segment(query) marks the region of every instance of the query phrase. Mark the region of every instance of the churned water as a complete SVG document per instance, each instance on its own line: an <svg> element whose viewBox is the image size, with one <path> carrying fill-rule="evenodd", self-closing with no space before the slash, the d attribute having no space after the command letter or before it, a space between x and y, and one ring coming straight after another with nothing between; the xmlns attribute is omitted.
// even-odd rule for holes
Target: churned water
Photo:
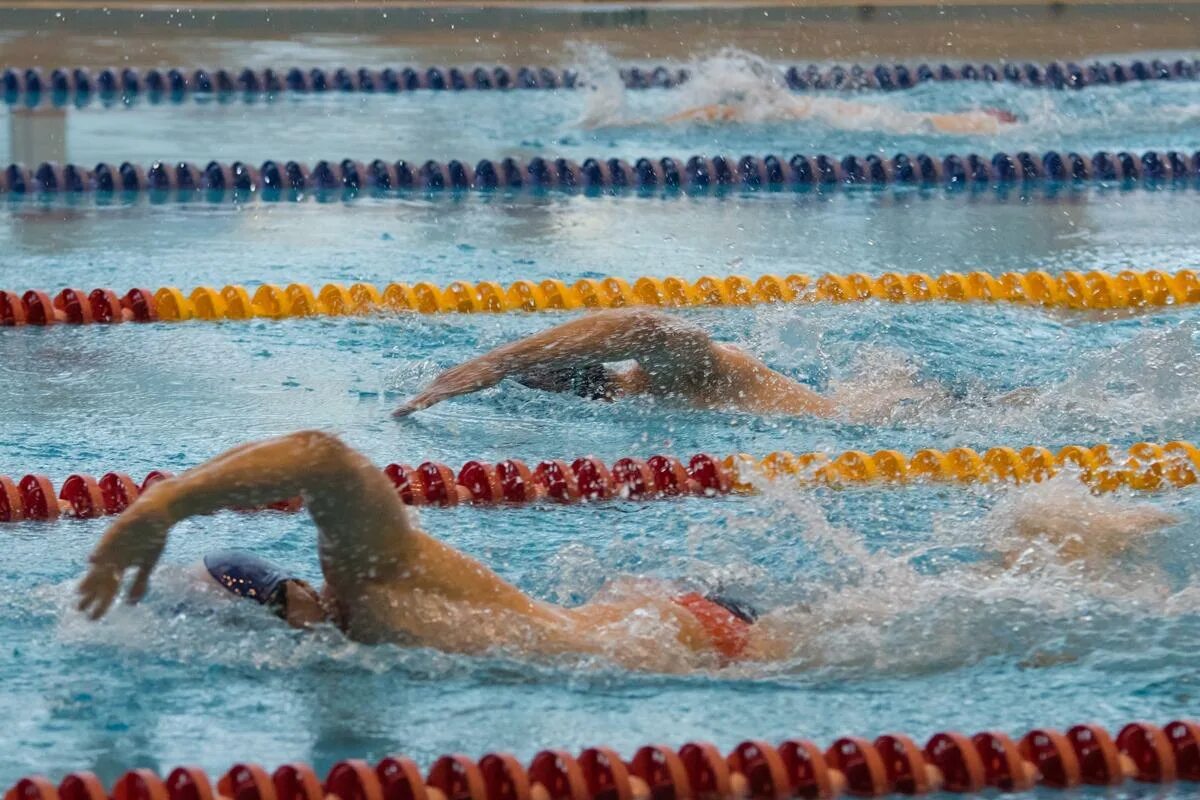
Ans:
<svg viewBox="0 0 1200 800"><path fill-rule="evenodd" d="M508 652L468 658L419 649L355 645L334 632L294 633L251 604L224 602L194 582L190 567L209 549L244 546L316 579L315 530L305 516L223 514L179 526L146 602L91 625L72 611L73 587L104 520L5 526L0 577L0 711L7 724L0 779L90 767L109 780L128 767L196 763L217 773L236 760L313 762L322 770L339 758L507 749L525 758L542 747L608 744L627 752L648 741L708 738L727 748L743 738L998 729L1196 715L1200 642L1200 508L1194 490L1094 498L1068 476L1038 487L772 488L756 496L560 507L426 509L421 524L542 599L581 603L612 579L646 575L724 589L775 614L797 645L787 661L681 676L631 674L600 658L529 663ZM333 430L380 462L483 459L862 449L1195 440L1200 422L1199 315L1191 308L1105 318L1005 306L864 304L691 311L688 316L788 373L854 405L855 422L693 411L636 400L602 405L507 384L395 422L388 412L445 367L565 317L515 314L6 329L0 337L0 474L181 470L242 441L311 426ZM1065 188L994 193L900 190L649 198L471 196L286 203L13 202L0 215L4 288L343 282L716 274L1196 267L1198 194L1192 189ZM478 158L513 154L658 155L709 152L925 150L1184 147L1193 137L1199 89L1182 83L1057 94L977 85L928 86L912 93L844 97L872 108L849 125L781 119L762 104L783 103L744 56L724 53L707 67L716 76L682 91L294 97L256 105L203 103L71 111L69 155L75 162L345 157ZM1010 131L954 138L894 127L896 113L1006 107L1022 119ZM653 122L686 106L718 101L742 104L744 123L670 126ZM1047 544L1025 537L1031 519L1088 542L1089 559L1062 565Z"/></svg>

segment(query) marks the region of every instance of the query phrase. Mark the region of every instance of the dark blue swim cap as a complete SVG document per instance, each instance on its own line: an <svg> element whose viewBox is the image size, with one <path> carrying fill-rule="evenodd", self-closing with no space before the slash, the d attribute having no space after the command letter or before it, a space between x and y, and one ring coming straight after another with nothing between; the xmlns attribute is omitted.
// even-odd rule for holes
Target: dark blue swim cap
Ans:
<svg viewBox="0 0 1200 800"><path fill-rule="evenodd" d="M203 562L210 575L227 590L236 595L254 600L260 604L273 606L282 605L285 600L283 594L285 582L294 578L279 571L276 566L265 560L244 551L229 550L206 554Z"/></svg>
<svg viewBox="0 0 1200 800"><path fill-rule="evenodd" d="M759 616L758 610L750 604L731 598L718 592L712 592L704 595L705 599L723 608L739 619L747 623L752 624L758 620Z"/></svg>

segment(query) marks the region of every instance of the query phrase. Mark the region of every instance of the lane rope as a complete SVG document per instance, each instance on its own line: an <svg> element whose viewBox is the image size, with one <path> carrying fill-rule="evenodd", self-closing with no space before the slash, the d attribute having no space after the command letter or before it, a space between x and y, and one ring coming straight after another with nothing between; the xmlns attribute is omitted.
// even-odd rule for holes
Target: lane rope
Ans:
<svg viewBox="0 0 1200 800"><path fill-rule="evenodd" d="M489 753L476 761L460 754L440 756L423 776L415 761L400 755L386 757L374 766L356 758L337 762L322 782L308 764L288 762L271 773L255 763L237 763L214 783L197 767L177 767L164 780L148 768L125 772L108 791L92 772L69 772L57 786L40 774L23 778L7 791L5 800L297 800L327 800L332 797L389 800L631 800L710 798L773 800L800 797L828 800L841 796L876 797L894 794L1027 792L1037 788L1071 790L1087 785L1113 787L1132 781L1157 784L1200 781L1200 723L1179 719L1161 727L1145 721L1126 724L1115 736L1096 724L1077 725L1063 732L1047 727L1033 729L1016 739L994 729L969 736L953 731L937 731L922 748L907 734L884 734L873 741L855 736L841 736L824 749L806 739L789 739L777 745L754 739L741 742L725 755L708 742L688 742L676 750L660 744L642 746L628 762L607 747L589 747L575 757L561 749L542 750L525 767L509 753Z"/></svg>
<svg viewBox="0 0 1200 800"><path fill-rule="evenodd" d="M568 311L583 308L736 306L812 302L1000 302L1077 310L1105 310L1193 305L1200 302L1200 272L1185 269L1175 272L1126 270L1119 273L1067 271L1056 277L1044 271L991 273L944 273L934 277L924 273L885 273L877 277L858 273L812 277L803 275L703 276L693 281L678 277L580 279L570 285L556 279L515 281L507 286L491 281L455 281L443 287L430 282L391 283L382 288L367 283L329 283L316 289L306 284L262 284L252 290L241 285L203 286L186 291L178 287L134 288L120 294L110 288L60 290L55 296L40 290L0 291L0 327L123 323L274 319L414 312L428 314Z"/></svg>
<svg viewBox="0 0 1200 800"><path fill-rule="evenodd" d="M457 472L443 463L427 461L417 465L390 463L383 470L404 503L415 506L453 506L462 503L509 505L546 501L569 504L617 499L643 500L753 492L762 482L789 482L798 487L920 483L1021 484L1044 481L1068 471L1099 493L1121 490L1151 491L1192 486L1200 472L1200 450L1188 442L1175 441L1164 444L1140 442L1123 451L1105 444L1092 446L1068 445L1054 453L1043 447L994 447L983 452L966 447L918 450L910 456L895 450L866 451L852 450L839 454L774 452L760 459L741 453L720 458L700 452L684 462L674 456L658 454L648 458L626 457L609 464L589 455L569 462L548 458L532 468L517 458L494 463L478 460L467 461ZM170 471L153 470L139 484L125 472L108 472L99 479L79 472L68 477L57 491L46 475L28 474L17 480L0 475L0 522L70 518L85 519L121 513L153 484L171 477ZM255 510L299 511L302 502L291 497Z"/></svg>
<svg viewBox="0 0 1200 800"><path fill-rule="evenodd" d="M7 104L85 104L94 99L129 103L143 97L152 101L180 102L190 97L278 96L287 93L396 93L417 91L540 90L572 89L587 86L575 70L549 67L489 65L469 67L330 68L245 69L207 68L103 68L95 72L78 66L49 69L9 67L0 72L0 95ZM985 82L1054 89L1080 89L1091 86L1158 81L1194 81L1200 73L1200 60L1175 59L1123 62L1045 62L961 64L790 65L778 67L780 80L793 90L905 90L930 82ZM693 73L686 68L657 65L620 68L618 77L627 89L669 89L690 81Z"/></svg>
<svg viewBox="0 0 1200 800"><path fill-rule="evenodd" d="M1195 184L1200 175L1200 151L1189 153L1173 151L1099 152L1092 155L1056 151L934 156L899 154L892 157L807 155L726 156L624 160L588 158L581 163L565 158L483 159L474 166L461 160L416 162L375 160L318 161L310 167L299 162L267 160L257 167L245 162L210 162L202 168L188 162L154 162L147 167L125 162L114 164L100 162L92 169L73 164L41 163L31 168L11 163L0 172L0 193L12 196L60 194L138 195L248 199L256 195L265 200L298 200L306 194L471 191L559 191L584 194L665 191L700 195L725 191L802 190L848 186L935 186L973 188L1041 183Z"/></svg>

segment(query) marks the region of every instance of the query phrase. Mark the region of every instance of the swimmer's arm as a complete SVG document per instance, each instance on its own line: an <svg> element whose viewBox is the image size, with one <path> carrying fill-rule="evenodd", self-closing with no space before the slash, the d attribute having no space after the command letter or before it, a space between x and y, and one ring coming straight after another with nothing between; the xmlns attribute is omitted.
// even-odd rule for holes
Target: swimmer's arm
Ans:
<svg viewBox="0 0 1200 800"><path fill-rule="evenodd" d="M224 509L262 506L292 496L303 495L331 558L328 567L335 572L342 570L344 579L352 579L349 565L370 565L373 578L402 563L413 530L405 509L388 480L370 461L327 433L308 431L238 447L180 476L153 486L112 524L90 557L91 566L80 586L80 608L94 618L102 617L115 599L126 569L137 570L127 597L136 603L147 591L149 577L166 544L168 532L178 521Z"/></svg>
<svg viewBox="0 0 1200 800"><path fill-rule="evenodd" d="M424 390L399 408L393 415L403 417L455 396L472 393L495 385L506 377L544 370L626 360L653 361L656 375L711 368L713 342L701 329L665 314L647 309L632 308L599 311L559 325L502 347L450 369L440 375Z"/></svg>
<svg viewBox="0 0 1200 800"><path fill-rule="evenodd" d="M698 121L707 122L727 122L736 120L738 115L737 108L721 104L709 104L683 110L667 116L662 121L667 124Z"/></svg>

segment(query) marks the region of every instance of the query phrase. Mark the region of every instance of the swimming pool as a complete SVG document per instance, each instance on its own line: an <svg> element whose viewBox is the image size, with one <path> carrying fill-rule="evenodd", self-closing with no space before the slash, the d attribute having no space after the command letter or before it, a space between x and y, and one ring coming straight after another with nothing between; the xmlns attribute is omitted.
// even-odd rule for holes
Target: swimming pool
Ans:
<svg viewBox="0 0 1200 800"><path fill-rule="evenodd" d="M627 755L644 742L710 739L725 749L743 739L974 730L1170 719L1197 713L1197 505L1194 489L1092 501L1069 479L1035 487L879 486L656 502L424 510L422 524L539 597L577 604L615 576L648 575L725 588L765 608L791 607L801 645L791 661L688 676L635 675L593 658L539 664L504 655L470 658L287 631L259 609L215 604L193 587L183 568L216 547L248 547L316 579L312 524L300 516L224 514L180 526L148 601L92 626L70 610L81 562L106 524L101 520L4 526L0 710L10 722L0 781L91 767L108 782L129 767L195 763L217 775L236 761L310 761L321 771L340 758L405 753L426 764L443 752L511 751L525 760L541 748L609 744ZM867 303L691 310L688 316L820 389L847 387L863 398L904 398L856 423L681 410L637 401L594 405L508 385L395 422L388 412L445 366L560 319L551 315L454 315L7 329L0 338L0 474L181 470L244 440L313 426L334 431L378 461L445 460L711 453L1085 443L1198 438L1197 311L1186 307L1106 319L1007 305ZM962 192L913 188L687 197L424 195L278 204L24 198L0 211L0 249L8 255L4 288L424 280L780 273L1187 268L1196 266L1198 193L1189 185L1128 188L1087 185ZM71 161L361 158L490 158L539 154L622 157L710 152L853 152L1185 148L1190 145L1200 84L1129 85L1067 94L957 83L855 98L877 108L852 129L772 120L730 126L627 124L710 99L746 75L738 58L710 61L711 79L678 92L288 97L269 104L190 104L70 111L68 145ZM1004 570L995 562L1021 512L1068 502L1105 513L1147 501L1179 518L1109 567L1068 568L1035 554L1028 569ZM1009 107L1025 121L995 136L957 137L883 128L893 111L982 107ZM1004 395L1032 386L1036 402L1014 405Z"/></svg>

